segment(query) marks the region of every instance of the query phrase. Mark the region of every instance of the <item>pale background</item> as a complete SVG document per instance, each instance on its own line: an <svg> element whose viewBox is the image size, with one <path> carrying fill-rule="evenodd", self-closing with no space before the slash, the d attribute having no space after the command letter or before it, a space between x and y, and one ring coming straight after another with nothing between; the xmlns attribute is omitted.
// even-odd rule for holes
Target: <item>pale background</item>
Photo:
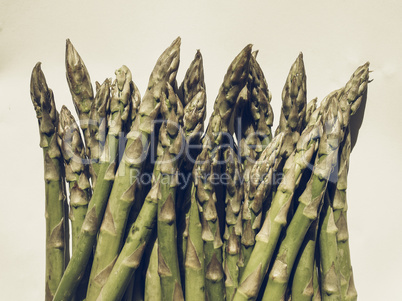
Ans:
<svg viewBox="0 0 402 301"><path fill-rule="evenodd" d="M401 178L402 120L401 113L402 61L401 57L402 1L281 1L276 4L264 1L152 1L140 4L120 1L17 1L3 0L0 4L0 131L1 138L0 263L0 300L44 300L45 234L43 167L36 119L29 93L30 74L36 62L40 60L49 86L53 89L58 109L64 104L74 110L65 77L64 56L66 38L70 38L84 60L94 82L113 76L116 69L125 64L132 70L134 80L143 94L151 71L160 53L179 35L182 39L180 70L177 77L180 82L197 49L201 50L204 62L209 114L220 84L230 62L246 44L251 43L260 51L258 57L273 95L272 103L275 114L274 130L279 119L281 91L289 69L299 52L303 51L307 74L308 100L318 96L320 100L331 91L343 86L357 67L369 60L373 82L369 86L367 105L357 144L352 153L348 188L350 245L356 285L360 300L396 300L400 294L402 279L402 217Z"/></svg>

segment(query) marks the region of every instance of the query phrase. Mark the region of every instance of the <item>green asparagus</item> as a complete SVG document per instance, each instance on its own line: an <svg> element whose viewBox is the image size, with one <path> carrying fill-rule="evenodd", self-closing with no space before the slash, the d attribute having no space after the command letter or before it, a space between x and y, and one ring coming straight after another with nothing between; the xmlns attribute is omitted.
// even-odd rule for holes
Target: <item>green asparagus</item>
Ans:
<svg viewBox="0 0 402 301"><path fill-rule="evenodd" d="M32 72L30 86L31 99L35 110L38 121L40 137L40 146L43 150L44 166L45 194L46 241L46 288L45 300L52 300L63 274L68 260L67 256L68 252L68 228L67 213L68 211L66 199L64 171L64 165L62 159L62 155L57 140L57 131L59 115L56 109L52 90L48 88L44 75L41 69L41 63L37 63Z"/></svg>
<svg viewBox="0 0 402 301"><path fill-rule="evenodd" d="M87 155L90 162L90 168L92 184L92 189L95 189L96 184L96 180L99 174L101 165L102 164L101 157L103 153L106 140L107 130L108 130L107 121L109 113L110 91L110 80L106 79L101 85L97 84L97 90L90 112L90 118L88 127L89 135L89 141L87 147Z"/></svg>
<svg viewBox="0 0 402 301"><path fill-rule="evenodd" d="M318 222L317 218L310 226L302 245L300 249L299 256L298 260L295 262L296 268L293 275L291 290L291 296L293 301L312 301L314 294L314 280L315 282L317 277L316 264L315 266L316 253Z"/></svg>
<svg viewBox="0 0 402 301"><path fill-rule="evenodd" d="M234 60L229 67L214 104L214 109L210 118L208 126L205 135L202 140L203 148L197 159L193 172L197 199L201 209L202 237L204 243L205 269L207 300L221 300L225 298L224 285L224 276L222 268L222 245L217 208L217 200L215 190L213 183L215 176L220 174L219 169L219 164L221 149L221 144L228 143L228 132L229 124L236 99L246 83L249 72L249 63L251 55L251 45L247 45Z"/></svg>
<svg viewBox="0 0 402 301"><path fill-rule="evenodd" d="M162 186L161 182L162 178L158 176L153 185L136 220L132 226L130 232L122 249L106 281L97 300L113 300L121 298L128 284L131 277L137 268L139 264L147 242L155 226L159 200L165 199L165 203L173 202L171 194L166 198L166 194L161 191ZM171 110L162 109L161 112L166 121L163 123L159 133L158 158L154 168L154 174L167 173L171 174L172 170L177 174L177 168L180 162L175 156L182 150L182 135L177 132L175 138L171 140L167 136L169 132L172 133L173 129L177 129L177 118L176 114L171 114ZM159 258L158 271L161 278L167 273L168 266L161 266L161 261ZM165 94L161 94L160 101L168 101ZM173 291L173 296L180 293L176 291L180 288L176 285ZM166 219L171 218L169 210L162 218ZM176 185L173 181L170 185ZM160 259L160 250L158 255ZM168 299L172 296L166 296Z"/></svg>
<svg viewBox="0 0 402 301"><path fill-rule="evenodd" d="M160 182L160 192L161 198L158 199L157 229L158 237L158 271L161 282L161 292L163 301L174 300L178 298L183 300L183 296L177 252L176 211L175 206L176 194L176 190L178 183L178 173L181 159L183 156L184 145L182 129L180 125L183 117L183 110L181 101L168 83L168 94L166 99L161 102L161 112L164 117L168 119L166 126L160 129L161 143L157 152L163 153L163 157L161 157Z"/></svg>
<svg viewBox="0 0 402 301"><path fill-rule="evenodd" d="M275 133L276 135L281 132L290 130L300 132L306 111L306 77L302 53L300 53L294 64L292 66L282 93L282 106L279 125Z"/></svg>
<svg viewBox="0 0 402 301"><path fill-rule="evenodd" d="M132 202L134 198L135 188L135 182L131 184L131 180L129 176L131 172L130 168L126 166L126 162L122 160L116 173L115 184L112 189L109 197L104 217L100 228L88 287L87 300L95 300L99 293L102 286L102 282L105 274L105 270L110 270L110 265L113 265L116 256L117 256L124 233L125 226ZM113 160L117 160L119 143L124 126L129 117L131 106L131 101L133 90L132 76L130 70L125 66L122 67L116 71L116 79L112 86L112 94L110 102L110 116L108 122L109 126L108 137L109 146L108 153L104 152L104 154ZM120 211L124 211L122 216ZM120 200L121 204L117 201Z"/></svg>
<svg viewBox="0 0 402 301"><path fill-rule="evenodd" d="M58 141L64 158L65 164L66 179L69 184L70 200L70 206L69 217L71 221L72 251L74 252L77 247L78 237L87 211L88 205L91 195L91 188L89 180L89 174L88 165L84 164L85 156L85 151L83 141L78 127L73 116L67 107L63 106L60 112L60 117L58 131Z"/></svg>
<svg viewBox="0 0 402 301"><path fill-rule="evenodd" d="M83 131L85 144L86 148L89 144L90 138L90 134L88 130L89 118L93 100L93 89L88 71L82 59L68 38L66 41L66 53L65 57L66 73L66 77L75 108L78 115L81 128Z"/></svg>
<svg viewBox="0 0 402 301"><path fill-rule="evenodd" d="M293 265L301 245L308 230L313 221L318 217L324 195L331 172L336 163L341 133L340 124L342 119L338 113L338 105L336 95L329 100L328 107L323 114L324 131L320 141L319 147L312 174L303 193L299 198L299 204L295 213L286 231L286 235L280 246L279 250L270 273L266 289L262 300L266 301L271 300L281 300L285 293Z"/></svg>
<svg viewBox="0 0 402 301"><path fill-rule="evenodd" d="M258 294L262 281L268 270L268 268L281 232L286 223L286 216L292 200L294 192L298 185L303 172L308 166L318 146L318 141L322 131L321 116L318 110L311 119L308 127L304 130L297 143L296 148L287 160L283 170L284 172L283 178L278 188L270 208L267 213L263 224L256 237L256 242L248 263L245 268L240 280L238 289L234 297L233 301L248 300L255 300Z"/></svg>
<svg viewBox="0 0 402 301"><path fill-rule="evenodd" d="M240 257L240 242L242 230L241 206L243 199L243 186L241 182L242 167L239 158L233 149L229 146L224 152L223 156L226 162L225 175L227 175L225 204L226 208L226 215L225 222L226 222L224 238L225 242L225 254L224 267L225 275L226 299L231 300L238 286L239 271L238 264Z"/></svg>
<svg viewBox="0 0 402 301"><path fill-rule="evenodd" d="M206 97L202 56L199 50L197 51L195 57L191 63L187 71L183 81L180 87L182 102L184 106L183 126L183 130L186 140L184 158L180 170L180 184L178 188L177 199L177 204L178 248L179 263L183 280L184 278L184 272L186 248L187 244L186 222L188 215L191 202L190 198L192 183L191 174L194 164L195 159L199 152L199 147L201 136L204 130L204 122L206 114ZM182 284L185 286L185 282Z"/></svg>

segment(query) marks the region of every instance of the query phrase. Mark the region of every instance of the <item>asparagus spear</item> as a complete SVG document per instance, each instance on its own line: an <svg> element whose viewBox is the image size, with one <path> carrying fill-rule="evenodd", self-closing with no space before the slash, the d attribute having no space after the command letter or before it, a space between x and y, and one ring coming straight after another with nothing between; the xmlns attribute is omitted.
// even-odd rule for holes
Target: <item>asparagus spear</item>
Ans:
<svg viewBox="0 0 402 301"><path fill-rule="evenodd" d="M226 164L226 169L224 174L227 176L226 191L225 203L226 207L226 223L224 239L225 239L225 257L224 266L226 278L225 282L226 292L226 299L231 300L238 286L239 271L238 264L240 253L240 241L242 229L241 208L243 197L243 187L241 180L242 167L239 158L233 149L230 147L224 151L224 157Z"/></svg>
<svg viewBox="0 0 402 301"><path fill-rule="evenodd" d="M251 53L251 45L247 45L234 60L229 67L214 104L214 109L209 121L205 136L202 138L203 149L198 156L194 169L194 178L197 200L202 211L201 217L202 225L202 238L204 241L204 248L206 271L206 291L208 300L220 300L224 299L224 288L222 264L222 245L217 208L215 189L213 184L214 178L219 172L217 167L220 159L220 145L229 142L227 138L229 124L235 102L240 92L246 83L249 72L249 64Z"/></svg>
<svg viewBox="0 0 402 301"><path fill-rule="evenodd" d="M338 105L336 95L330 99L328 110L324 112L323 120L325 129L321 138L313 171L309 181L303 193L299 198L299 204L295 213L286 231L286 235L280 246L279 250L270 273L266 289L262 301L274 300L281 300L285 294L292 268L295 260L305 236L312 222L317 219L321 207L322 201L332 169L336 164L339 142L341 139L341 131L340 127L341 121L341 116L338 112Z"/></svg>
<svg viewBox="0 0 402 301"><path fill-rule="evenodd" d="M347 225L347 203L346 199L347 177L351 147L351 141L350 128L348 127L345 134L346 136L342 144L342 149L340 159L338 175L338 179L335 190L332 202L335 225L338 229L337 236L337 243L338 255L337 260L339 263L341 282L341 294L343 299L348 300L357 300L357 293L354 284L350 255L349 244L349 237Z"/></svg>
<svg viewBox="0 0 402 301"><path fill-rule="evenodd" d="M296 148L287 160L284 169L284 175L273 200L270 208L267 213L262 227L256 237L256 242L248 263L245 268L240 280L238 289L233 300L255 300L258 294L263 279L267 272L270 262L281 232L286 223L286 216L292 200L294 192L298 185L303 172L309 165L318 145L318 141L322 129L320 112L317 110L311 119L308 127L304 130L297 143Z"/></svg>
<svg viewBox="0 0 402 301"><path fill-rule="evenodd" d="M278 128L276 129L275 136L280 132L287 131L295 131L300 132L302 128L302 124L306 113L306 77L302 53L301 52L292 66L286 81L286 83L282 92L282 106L279 124Z"/></svg>
<svg viewBox="0 0 402 301"><path fill-rule="evenodd" d="M186 72L184 79L179 89L182 103L185 108L190 101L194 98L197 93L202 90L205 90L204 73L203 65L203 61L201 53L198 49L194 58Z"/></svg>
<svg viewBox="0 0 402 301"><path fill-rule="evenodd" d="M315 261L314 260L313 283L313 296L312 301L320 301L322 300L321 296L320 279L320 274L318 269L317 266L319 264L319 260L317 257Z"/></svg>
<svg viewBox="0 0 402 301"><path fill-rule="evenodd" d="M96 180L97 184L90 201L88 205L88 210L83 223L77 244L77 250L73 255L68 265L54 297L54 300L70 300L74 294L83 277L95 243L100 224L104 214L106 205L112 185L114 180L116 167L116 157L108 155L116 154L116 150L118 145L118 140L114 133L118 132L113 130L117 123L109 123L109 129L105 144L104 150L101 156L101 163L98 175Z"/></svg>
<svg viewBox="0 0 402 301"><path fill-rule="evenodd" d="M342 193L339 191L346 189L346 182L349 156L351 147L349 123L351 115L355 113L359 106L362 98L366 90L368 81L368 63L358 67L344 88L339 90L338 95L339 104L342 115L341 122L342 138L345 137L340 147L340 155L338 159L339 165L337 172L337 179L336 188L331 190L331 194L328 194L322 214L323 218L319 239L320 243L322 279L322 298L331 300L340 298L354 300L358 297L355 289L351 271L350 256L347 249L342 248L344 245L338 250L337 237L347 237L347 232L346 221L343 215L343 211L347 210L346 199L339 198ZM338 225L342 229L338 236Z"/></svg>
<svg viewBox="0 0 402 301"><path fill-rule="evenodd" d="M76 111L79 117L80 125L83 131L85 144L87 148L90 140L90 135L88 130L89 116L93 100L93 89L88 71L82 59L68 38L66 41L66 54L65 58L66 70L66 76L70 91Z"/></svg>
<svg viewBox="0 0 402 301"><path fill-rule="evenodd" d="M148 88L145 94L137 115L132 123L131 130L127 136L128 139L126 149L122 159L126 173L124 174L120 173L121 182L130 184L127 196L134 194L133 185L137 180L143 165L144 157L147 153L149 148L149 139L153 132L153 123L159 112L161 95L164 94L166 81L175 81L175 75L177 71L179 61L178 56L180 44L180 38L177 38L162 54L158 60L156 65L150 77ZM106 281L113 265L113 262L106 271L97 278L102 286ZM153 209L152 200L149 200L151 206L145 206L144 213ZM127 169L133 168L138 171L131 174L127 173ZM141 224L143 217L135 221ZM127 279L126 287L131 279ZM117 293L123 294L124 290ZM152 198L152 193L148 194ZM130 202L134 201L131 198Z"/></svg>
<svg viewBox="0 0 402 301"><path fill-rule="evenodd" d="M202 228L200 218L200 214L196 196L195 195L195 188L194 183L192 183L191 194L191 204L188 219L188 233L186 241L187 245L186 247L185 262L185 300L205 300L206 296L205 291L205 275L204 271L205 267L202 233Z"/></svg>
<svg viewBox="0 0 402 301"><path fill-rule="evenodd" d="M102 163L100 159L101 156L104 151L108 127L107 126L107 118L109 114L110 90L110 80L106 79L100 86L97 82L97 89L95 97L91 107L88 129L89 133L89 141L87 145L87 151L88 159L90 159L90 169L92 184L92 189L95 189L96 184L96 180L99 174L101 165Z"/></svg>
<svg viewBox="0 0 402 301"><path fill-rule="evenodd" d="M149 243L146 248L145 255L137 269L130 280L122 301L143 301L147 293L150 289L147 285L146 278L147 268L151 265L150 260L152 250L156 241L156 233L153 233ZM131 208L129 218L125 230L124 241L127 237L130 229L138 216L142 206L144 203L146 195L147 196L152 185L147 182L152 180L148 176L148 175L152 175L153 165L151 172L144 171L141 177L144 177L144 174L147 173L147 178L142 181L138 181L138 185L135 194L135 202ZM157 256L155 261L156 267L153 273L157 275L157 281L158 289L155 285L155 280L153 277L153 283L149 284L153 286L153 290L160 290L160 283L159 276L157 273Z"/></svg>
<svg viewBox="0 0 402 301"><path fill-rule="evenodd" d="M87 300L92 300L97 297L101 288L99 274L104 275L104 271L111 264L119 249L119 243L122 239L121 237L124 233L125 225L135 190L134 184L130 185L130 179L125 179L121 174L130 174L131 170L126 167L126 162L122 161L119 166L115 180L116 185L111 191L103 220L100 229L89 282L87 296ZM125 124L129 118L133 89L132 76L130 70L125 66L123 66L115 72L116 78L112 86L112 94L110 102L110 116L108 122L110 126L108 131L109 145L108 153L104 152L104 155L116 160L118 153L119 141ZM116 203L119 197L122 201L125 217L119 218L119 214L116 208L120 209Z"/></svg>
<svg viewBox="0 0 402 301"><path fill-rule="evenodd" d="M193 172L195 191L201 214L200 217L202 228L201 238L204 242L203 251L204 249L205 278L206 300L219 300L224 299L224 281L223 283L224 273L222 267L222 244L218 213L216 207L217 199L214 187L214 176L218 174L218 157L220 150L219 148L209 154L206 147L197 158Z"/></svg>
<svg viewBox="0 0 402 301"><path fill-rule="evenodd" d="M293 301L312 301L314 294L314 278L317 277L316 273L315 258L316 242L317 238L318 222L317 218L310 226L303 243L300 249L298 261L296 263L296 268L293 277L291 289L291 295Z"/></svg>
<svg viewBox="0 0 402 301"><path fill-rule="evenodd" d="M66 200L64 172L64 167L60 150L57 140L58 113L56 109L52 90L48 87L43 73L41 69L41 63L37 63L33 69L31 77L30 88L31 99L35 110L38 121L40 137L40 146L43 150L44 164L45 196L46 238L46 289L45 300L52 300L63 274L67 262L68 246L68 223L66 220L68 210Z"/></svg>
<svg viewBox="0 0 402 301"><path fill-rule="evenodd" d="M242 174L245 188L244 198L248 200L248 192L247 188L250 184L250 174L253 166L269 143L272 138L271 129L273 118L273 113L270 104L271 96L263 73L256 59L257 51L254 51L250 59L250 71L247 84L240 93L236 103L235 133L239 142L240 156L242 160L243 170ZM254 235L250 237L250 232L248 232L245 239L242 238L242 250L240 260L238 264L240 267L240 276L244 266L247 262L252 250L254 243ZM245 215L245 221L244 228L248 224L250 213L249 205L243 208ZM245 204L250 205L246 200Z"/></svg>
<svg viewBox="0 0 402 301"><path fill-rule="evenodd" d="M161 183L160 191L161 197L158 201L157 229L158 237L158 271L161 281L161 288L162 300L173 300L179 296L183 297L180 275L177 251L176 212L175 208L176 192L176 188L178 184L178 177L179 158L183 156L183 151L184 141L180 141L183 137L182 131L180 125L183 114L182 103L169 84L168 86L168 97L165 101L161 102L161 112L163 116L168 116L167 126L161 129L161 137L162 141L160 150L164 155L161 161L162 167L160 171ZM169 147L169 152L165 149ZM178 161L174 163L170 161Z"/></svg>
<svg viewBox="0 0 402 301"><path fill-rule="evenodd" d="M114 109L118 106L111 106L115 116L109 117L109 130L103 154L101 156L102 163L100 167L98 176L96 180L99 187L94 190L91 200L88 206L88 211L81 232L78 244L79 250L72 258L60 283L55 296L55 300L66 299L70 299L74 293L83 275L94 245L96 241L96 237L105 210L106 204L114 179L116 166L116 162L112 155L117 155L116 151L119 140L115 135L120 133L118 127L123 124L116 119L116 116L125 116ZM152 109L148 109L148 114L144 114L142 127L147 128L146 119L150 124L154 115L156 116L158 109L152 116ZM148 118L149 114L151 114L151 118Z"/></svg>
<svg viewBox="0 0 402 301"><path fill-rule="evenodd" d="M350 79L340 93L339 100L340 109L341 109L343 117L343 121L342 125L344 131L346 127L350 122L350 116L354 115L358 109L362 101L364 95L367 89L367 85L369 81L369 62L367 62L363 65L358 67L352 75Z"/></svg>
<svg viewBox="0 0 402 301"><path fill-rule="evenodd" d="M241 276L249 260L255 244L255 237L261 226L262 215L263 215L262 209L263 205L271 191L274 175L283 158L280 153L292 153L295 142L292 134L279 133L271 142L268 147L264 150L259 158L254 164L250 172L250 180L245 182L245 201L243 204L242 212L243 226L241 242L242 244L242 255L240 264L241 270Z"/></svg>
<svg viewBox="0 0 402 301"><path fill-rule="evenodd" d="M87 211L88 205L91 195L91 187L89 181L89 176L88 165L84 165L85 155L85 151L79 128L67 107L63 106L60 112L60 118L58 128L58 142L60 146L65 163L66 179L69 183L70 201L70 211L69 215L71 222L72 247L73 253L77 248L78 237Z"/></svg>
<svg viewBox="0 0 402 301"><path fill-rule="evenodd" d="M64 105L60 113L59 132L59 143L65 161L66 171L66 178L69 183L70 193L70 212L69 216L71 221L72 235L72 249L74 253L77 248L77 244L79 236L87 211L89 201L91 197L91 187L89 181L89 172L88 165L85 154L85 149L78 126L69 110ZM81 300L85 299L89 279L92 257L91 257L87 266L83 277L79 285L75 296L75 300Z"/></svg>
<svg viewBox="0 0 402 301"><path fill-rule="evenodd" d="M147 90L133 123L130 131L127 135L128 140L124 154L117 173L116 184L112 190L105 215L100 232L93 265L88 293L88 301L97 297L114 263L123 242L123 236L130 209L134 201L134 196L137 179L141 172L144 159L148 153L150 138L154 130L154 121L159 113L161 95L165 89L165 80L175 80L170 77L176 74L179 62L178 57L179 53L180 39L176 39L162 54L158 60L154 69L150 77L149 84L150 89ZM117 81L116 100L115 107L122 116L130 111L125 109L121 110L121 104L125 103L128 104L134 87L131 81L131 74L125 73L125 78L119 83L119 77ZM117 134L122 130L122 125L119 131L113 132ZM159 77L162 81L160 82L156 81ZM112 106L113 100L112 98L111 109L113 111Z"/></svg>
<svg viewBox="0 0 402 301"><path fill-rule="evenodd" d="M160 278L158 272L158 243L156 239L152 249L146 274L145 283L144 301L158 301L162 300L161 286L160 282Z"/></svg>
<svg viewBox="0 0 402 301"><path fill-rule="evenodd" d="M311 116L316 109L317 107L317 98L315 98L313 99L307 103L306 112L302 125L302 129L304 130L308 124L311 117Z"/></svg>
<svg viewBox="0 0 402 301"><path fill-rule="evenodd" d="M271 127L272 127L274 115L270 104L272 97L271 92L270 92L263 72L256 58L257 52L254 52L250 62L251 83L250 94L250 110L252 118L254 121L254 125L255 131L261 142L261 153L266 148L272 139ZM257 150L257 160L259 155Z"/></svg>
<svg viewBox="0 0 402 301"><path fill-rule="evenodd" d="M164 199L171 208L173 206L168 202L173 202L171 193L166 198L166 194L162 189L162 178L158 176L154 181L152 187L136 220L132 226L130 232L122 249L105 283L97 300L117 300L121 298L132 276L139 264L147 242L155 226L158 209L158 201ZM173 105L168 111L164 105L161 111L166 121L162 124L159 135L158 156L154 169L154 175L165 174L176 175L180 160L176 157L182 149L182 134L178 132L177 124L172 123L177 121L177 115L172 113ZM160 259L158 267L160 276L165 276L168 266L161 266L161 261ZM179 283L176 283L175 288L173 292L173 298L180 296L180 290ZM167 220L172 220L173 216L168 211L158 217ZM168 101L165 94L160 95L161 102ZM173 186L177 183L169 182ZM167 296L168 298L172 298L172 296ZM168 86L170 90L173 89Z"/></svg>
<svg viewBox="0 0 402 301"><path fill-rule="evenodd" d="M186 248L187 243L185 234L186 222L190 206L191 180L191 173L194 165L195 159L198 154L199 150L200 139L204 129L204 123L206 112L206 98L204 78L204 72L201 51L197 51L195 56L188 69L180 87L182 103L184 104L183 130L186 140L185 149L185 153L182 164L180 168L180 178L184 183L178 187L179 191L177 197L177 205L178 241L178 254L182 277L184 279L184 271Z"/></svg>
<svg viewBox="0 0 402 301"><path fill-rule="evenodd" d="M321 290L323 300L341 300L341 282L339 264L337 261L338 250L337 245L337 235L338 229L335 223L333 211L330 205L330 197L327 190L324 199L324 206L321 213L322 223L320 228L319 243L321 270Z"/></svg>
<svg viewBox="0 0 402 301"><path fill-rule="evenodd" d="M340 147L339 165L337 177L337 182L335 187L330 195L331 199L329 201L330 206L326 207L328 211L327 214L329 217L331 209L333 212L334 220L338 229L337 238L337 248L338 250L337 265L339 267L342 299L349 300L357 300L357 293L354 284L348 242L348 236L346 215L347 209L346 195L348 166L351 149L350 124L349 126L350 117L358 110L362 98L367 89L367 85L369 77L369 62L357 68L340 94L339 103L342 112L342 128L344 132L344 140Z"/></svg>
<svg viewBox="0 0 402 301"><path fill-rule="evenodd" d="M202 300L205 295L204 267L203 250L203 242L201 238L201 227L198 214L198 209L194 194L195 190L191 177L191 171L194 165L194 157L198 151L195 147L199 146L201 134L203 131L206 112L206 98L203 66L201 53L198 50L195 57L187 71L185 77L181 86L183 103L185 103L183 122L183 132L186 140L185 147L185 154L181 168L181 173L187 181L182 187L177 199L179 239L178 240L178 256L183 265L182 277L185 281L185 295L187 300Z"/></svg>
<svg viewBox="0 0 402 301"><path fill-rule="evenodd" d="M257 51L254 51L250 61L250 72L247 85L242 90L236 102L237 108L235 123L236 130L235 133L239 142L240 150L240 155L242 159L245 186L248 185L250 171L253 165L263 151L272 139L271 128L273 120L273 114L270 102L272 97L270 93L263 73L256 59Z"/></svg>

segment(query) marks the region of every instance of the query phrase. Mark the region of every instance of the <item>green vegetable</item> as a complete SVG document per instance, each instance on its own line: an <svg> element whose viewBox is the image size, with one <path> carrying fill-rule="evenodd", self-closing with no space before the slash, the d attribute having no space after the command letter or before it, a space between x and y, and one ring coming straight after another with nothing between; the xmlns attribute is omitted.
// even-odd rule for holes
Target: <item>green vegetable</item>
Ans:
<svg viewBox="0 0 402 301"><path fill-rule="evenodd" d="M63 158L57 140L57 131L59 115L56 109L52 90L48 88L44 75L41 69L41 63L37 63L32 72L30 86L31 99L35 110L38 121L40 137L40 146L43 150L44 166L45 194L46 242L46 300L52 300L63 274L66 265L68 261L68 223L67 219L68 211L66 197Z"/></svg>

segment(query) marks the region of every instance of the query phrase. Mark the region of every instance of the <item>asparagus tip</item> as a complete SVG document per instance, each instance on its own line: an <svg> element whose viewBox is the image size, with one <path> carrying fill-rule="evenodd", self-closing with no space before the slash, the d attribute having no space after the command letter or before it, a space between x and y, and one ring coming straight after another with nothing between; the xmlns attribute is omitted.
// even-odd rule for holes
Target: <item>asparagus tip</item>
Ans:
<svg viewBox="0 0 402 301"><path fill-rule="evenodd" d="M181 37L179 36L172 42L171 46L175 46L179 47L181 44Z"/></svg>
<svg viewBox="0 0 402 301"><path fill-rule="evenodd" d="M259 52L259 50L256 50L252 52L253 57L256 58L257 58L257 56Z"/></svg>

